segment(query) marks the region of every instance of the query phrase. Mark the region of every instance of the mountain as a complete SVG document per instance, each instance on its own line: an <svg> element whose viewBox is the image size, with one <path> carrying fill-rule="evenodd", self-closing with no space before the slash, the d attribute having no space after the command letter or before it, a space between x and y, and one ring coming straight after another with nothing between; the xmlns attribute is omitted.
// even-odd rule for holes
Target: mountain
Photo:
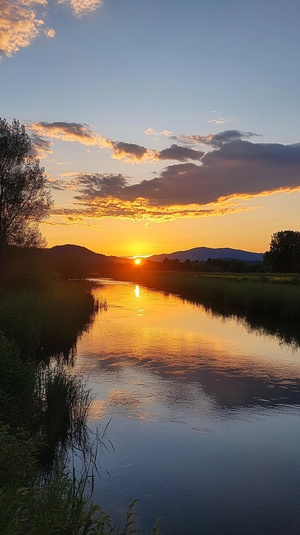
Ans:
<svg viewBox="0 0 300 535"><path fill-rule="evenodd" d="M84 247L76 245L67 244L65 245L55 246L49 249L45 249L44 252L48 262L56 267L59 272L64 273L71 277L77 278L78 277L84 276L88 273L98 272L101 270L106 268L114 263L119 258L111 256L108 256L94 252Z"/></svg>
<svg viewBox="0 0 300 535"><path fill-rule="evenodd" d="M84 247L76 245L67 244L65 245L55 246L49 249L44 250L49 261L57 265L69 264L75 267L83 267L90 272L110 266L116 262L124 262L126 259L114 256L107 256L103 254L96 253ZM183 263L186 259L193 261L205 261L209 258L214 259L231 259L240 260L246 262L259 262L263 260L263 254L228 248L216 248L199 247L183 251L178 251L167 254L153 255L147 259L158 262L164 260L164 258L173 259L178 259Z"/></svg>
<svg viewBox="0 0 300 535"><path fill-rule="evenodd" d="M84 247L70 244L55 246L47 250L47 256L54 260L58 260L62 259L66 257L72 257L78 259L82 262L100 261L108 259L113 257L108 257L102 254L96 253Z"/></svg>
<svg viewBox="0 0 300 535"><path fill-rule="evenodd" d="M183 251L178 251L168 254L164 254L154 255L148 258L150 260L159 262L164 260L164 258L173 259L179 259L182 263L186 260L196 261L205 261L209 258L214 259L240 260L246 262L259 262L263 260L263 253L257 253L241 250L229 248L217 248L198 247Z"/></svg>

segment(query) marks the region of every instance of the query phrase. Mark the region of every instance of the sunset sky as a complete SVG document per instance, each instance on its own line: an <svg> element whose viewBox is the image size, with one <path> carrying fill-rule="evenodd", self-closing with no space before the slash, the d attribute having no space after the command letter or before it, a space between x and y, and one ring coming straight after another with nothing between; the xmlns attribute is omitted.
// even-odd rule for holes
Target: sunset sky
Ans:
<svg viewBox="0 0 300 535"><path fill-rule="evenodd" d="M15 118L25 125L32 139L34 151L48 175L55 204L50 218L40 226L49 246L72 243L109 255L145 255L170 252L200 246L237 248L259 252L267 251L272 233L281 230L299 230L300 174L300 71L299 67L300 35L300 0L210 0L151 0L0 0L0 116L10 121Z"/></svg>

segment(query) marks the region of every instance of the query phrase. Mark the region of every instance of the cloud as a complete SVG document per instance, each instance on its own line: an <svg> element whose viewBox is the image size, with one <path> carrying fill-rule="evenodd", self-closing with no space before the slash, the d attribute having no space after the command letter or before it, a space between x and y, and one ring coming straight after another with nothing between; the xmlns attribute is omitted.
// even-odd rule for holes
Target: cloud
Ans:
<svg viewBox="0 0 300 535"><path fill-rule="evenodd" d="M43 20L37 18L36 12L28 8L38 4L40 5L44 5L44 1L28 1L9 0L11 1L2 0L0 3L0 53L4 54L9 57L22 48L29 46L34 39L39 35L40 28L43 24Z"/></svg>
<svg viewBox="0 0 300 535"><path fill-rule="evenodd" d="M188 162L168 166L155 178L132 184L122 175L83 174L73 177L70 184L76 193L74 199L76 204L66 214L83 214L87 217L121 217L146 220L168 220L181 217L203 217L226 214L244 210L241 201L249 198L300 189L300 144L291 145L254 143L237 139L225 143L221 143L220 147L212 150L203 156L200 164Z"/></svg>
<svg viewBox="0 0 300 535"><path fill-rule="evenodd" d="M223 124L227 122L224 118L220 117L221 118L209 120L206 122L210 123L219 124Z"/></svg>
<svg viewBox="0 0 300 535"><path fill-rule="evenodd" d="M187 163L168 166L159 176L151 180L145 180L138 184L124 187L123 193L126 199L144 198L156 205L191 204L195 203L202 205L234 196L252 196L277 190L296 188L300 187L300 145L288 146L277 144L256 144L245 141L238 140L223 144L220 148L207 153L202 159L201 164Z"/></svg>
<svg viewBox="0 0 300 535"><path fill-rule="evenodd" d="M103 4L102 0L57 0L59 5L60 4L61 4L69 6L75 16L80 17L84 15L92 14L95 11Z"/></svg>
<svg viewBox="0 0 300 535"><path fill-rule="evenodd" d="M55 122L51 123L43 122L32 123L27 127L40 136L44 136L70 142L78 142L84 145L91 146L98 146L102 148L114 148L113 142L97 133L93 132L88 125L79 123Z"/></svg>
<svg viewBox="0 0 300 535"><path fill-rule="evenodd" d="M113 158L118 159L122 159L128 162L137 163L153 158L153 152L150 150L142 146L136 144L123 142L113 142L113 146L114 150L113 154Z"/></svg>
<svg viewBox="0 0 300 535"><path fill-rule="evenodd" d="M153 129L152 128L147 128L144 132L146 135L150 135L158 137L164 136L162 137L169 137L173 134L170 131L166 130L164 130L157 132Z"/></svg>
<svg viewBox="0 0 300 535"><path fill-rule="evenodd" d="M162 160L173 160L182 161L195 160L199 160L203 157L204 153L200 151L193 149L174 144L169 148L168 148L156 153L157 159Z"/></svg>
<svg viewBox="0 0 300 535"><path fill-rule="evenodd" d="M55 30L53 29L48 28L48 29L45 30L44 33L46 36L46 37L50 38L54 38L56 34Z"/></svg>
<svg viewBox="0 0 300 535"><path fill-rule="evenodd" d="M226 130L217 134L201 135L183 135L179 136L173 135L169 138L186 144L199 145L210 145L214 147L220 147L222 144L232 142L230 141L240 140L244 138L248 139L260 135L250 132L243 132L236 130Z"/></svg>
<svg viewBox="0 0 300 535"><path fill-rule="evenodd" d="M52 143L35 134L31 134L31 148L30 155L37 158L44 158L46 154L52 153L52 148L51 150Z"/></svg>
<svg viewBox="0 0 300 535"><path fill-rule="evenodd" d="M42 32L49 38L55 38L55 29L51 28L43 30L44 20L52 3L47 0L0 0L0 54L10 57L21 49L29 46L32 42ZM102 0L57 0L57 4L63 4L69 6L76 17L91 14L102 5ZM40 15L37 13L43 8Z"/></svg>
<svg viewBox="0 0 300 535"><path fill-rule="evenodd" d="M104 197L119 197L122 191L126 186L127 182L124 176L120 174L116 175L110 174L110 175L94 173L96 174L80 174L74 179L73 186L74 184L81 193L74 198L85 201L90 201L99 198L99 196Z"/></svg>
<svg viewBox="0 0 300 535"><path fill-rule="evenodd" d="M88 125L81 123L53 122L54 123L40 122L31 124L27 127L38 135L70 142L78 142L87 146L97 146L102 149L104 148L112 150L112 158L120 160L129 163L141 163L162 160L175 160L179 161L198 160L202 157L204 153L193 149L184 147L174 144L169 148L158 151L153 150L137 144L120 141L114 141L99 134L92 131Z"/></svg>
<svg viewBox="0 0 300 535"><path fill-rule="evenodd" d="M121 201L113 197L109 197L104 199L95 199L89 202L80 202L71 208L66 208L56 207L52 212L52 216L58 216L77 221L96 219L108 217L143 221L147 224L153 222L171 221L175 219L201 217L210 217L218 215L225 215L246 210L240 207L237 202L207 206L202 208L196 205L182 206L153 206L142 198L135 201Z"/></svg>

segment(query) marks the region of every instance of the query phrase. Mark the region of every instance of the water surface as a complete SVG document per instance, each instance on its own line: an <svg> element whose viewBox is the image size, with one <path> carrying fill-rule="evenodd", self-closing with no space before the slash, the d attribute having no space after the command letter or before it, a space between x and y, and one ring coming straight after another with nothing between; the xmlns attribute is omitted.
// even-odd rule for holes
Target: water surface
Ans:
<svg viewBox="0 0 300 535"><path fill-rule="evenodd" d="M108 309L100 313L88 331L82 335L77 344L76 372L86 376L94 397L89 426L103 426L111 419L107 435L113 444L100 458L100 478L96 483L94 500L117 516L123 512L131 497L140 499L137 508L141 530L147 533L158 517L164 535L237 534L299 534L300 527L300 351L280 342L274 337L251 331L242 321L214 316L203 308L176 297L129 283L102 280L103 286L96 290L97 298L108 301Z"/></svg>

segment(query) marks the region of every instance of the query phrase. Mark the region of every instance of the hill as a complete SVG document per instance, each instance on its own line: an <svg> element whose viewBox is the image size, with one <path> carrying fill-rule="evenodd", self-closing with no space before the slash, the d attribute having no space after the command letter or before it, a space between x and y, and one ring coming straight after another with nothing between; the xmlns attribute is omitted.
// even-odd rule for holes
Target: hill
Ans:
<svg viewBox="0 0 300 535"><path fill-rule="evenodd" d="M96 253L84 247L76 245L67 244L65 245L55 246L49 249L45 249L44 252L49 263L53 265L56 270L67 277L74 278L80 278L92 273L98 273L104 269L108 268L112 264L119 259L116 257L103 255L103 254Z"/></svg>
<svg viewBox="0 0 300 535"><path fill-rule="evenodd" d="M76 245L68 244L56 246L46 250L48 257L55 260L62 259L66 257L71 257L76 258L85 263L88 262L95 261L93 262L104 260L111 258L105 255L98 253L96 253L84 247Z"/></svg>
<svg viewBox="0 0 300 535"><path fill-rule="evenodd" d="M182 262L186 260L196 261L207 261L208 258L215 259L238 260L246 262L261 262L263 259L263 253L257 253L241 250L229 248L216 248L198 247L183 251L177 251L172 253L155 255L149 257L149 260L160 262L167 258L171 260L178 259Z"/></svg>

